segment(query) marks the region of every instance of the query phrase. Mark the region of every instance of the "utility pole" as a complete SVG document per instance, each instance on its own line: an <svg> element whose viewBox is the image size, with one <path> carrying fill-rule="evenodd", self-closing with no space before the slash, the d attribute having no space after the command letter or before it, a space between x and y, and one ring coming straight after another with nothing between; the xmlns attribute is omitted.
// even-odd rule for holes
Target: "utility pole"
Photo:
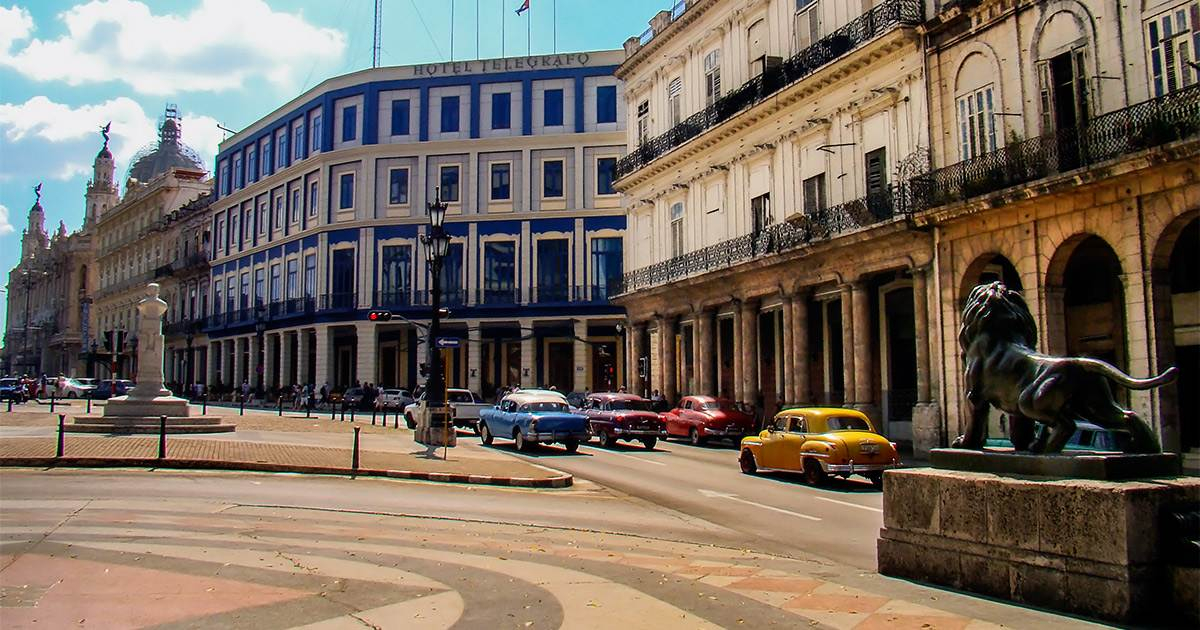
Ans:
<svg viewBox="0 0 1200 630"><path fill-rule="evenodd" d="M381 62L381 47L382 7L383 0L375 0L374 19L374 29L372 53L372 68L378 68Z"/></svg>

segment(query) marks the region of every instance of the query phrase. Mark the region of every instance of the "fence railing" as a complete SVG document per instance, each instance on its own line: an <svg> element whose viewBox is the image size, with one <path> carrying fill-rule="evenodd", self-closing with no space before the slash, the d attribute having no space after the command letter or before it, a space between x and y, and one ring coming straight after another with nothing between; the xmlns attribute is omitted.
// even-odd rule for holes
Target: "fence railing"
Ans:
<svg viewBox="0 0 1200 630"><path fill-rule="evenodd" d="M735 89L704 109L691 116L668 131L642 144L617 162L616 171L617 178L629 175L702 133L728 120L857 48L898 26L920 24L924 14L922 0L886 0L879 5L826 36L777 66L766 68L763 73Z"/></svg>
<svg viewBox="0 0 1200 630"><path fill-rule="evenodd" d="M1200 84L1095 117L1083 125L1013 143L1000 149L935 170L912 181L923 206L934 207L989 193L1174 141L1200 135Z"/></svg>
<svg viewBox="0 0 1200 630"><path fill-rule="evenodd" d="M503 306L551 305L568 304L604 304L613 293L606 286L570 285L563 284L528 287L514 287L498 289L478 288L471 290L464 289L442 292L442 305ZM428 290L376 291L372 307L399 309L428 307L432 302L432 293Z"/></svg>

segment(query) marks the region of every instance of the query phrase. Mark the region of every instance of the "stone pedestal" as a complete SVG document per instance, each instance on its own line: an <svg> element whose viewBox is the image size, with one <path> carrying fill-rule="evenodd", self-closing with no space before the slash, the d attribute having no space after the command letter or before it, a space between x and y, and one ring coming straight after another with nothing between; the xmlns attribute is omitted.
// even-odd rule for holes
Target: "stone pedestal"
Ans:
<svg viewBox="0 0 1200 630"><path fill-rule="evenodd" d="M884 489L884 524L878 543L878 566L882 574L931 583L1031 605L1125 623L1184 613L1173 610L1166 545L1160 542L1160 517L1169 506L1200 501L1200 478L1178 478L1138 481L1060 480L989 473L928 469L887 471Z"/></svg>

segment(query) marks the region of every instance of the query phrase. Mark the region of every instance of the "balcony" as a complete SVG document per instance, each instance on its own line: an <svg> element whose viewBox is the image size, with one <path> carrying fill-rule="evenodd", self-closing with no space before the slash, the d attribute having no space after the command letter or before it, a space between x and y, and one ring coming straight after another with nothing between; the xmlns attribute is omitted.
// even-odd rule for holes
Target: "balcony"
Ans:
<svg viewBox="0 0 1200 630"><path fill-rule="evenodd" d="M914 209L911 191L906 184L890 187L887 191L834 206L803 213L798 219L771 225L760 231L741 236L626 273L615 295L651 288L697 275L731 267L744 262L797 249L816 241L826 240L842 234L910 215Z"/></svg>
<svg viewBox="0 0 1200 630"><path fill-rule="evenodd" d="M923 21L923 0L887 0L881 4L786 60L780 66L771 68L721 98L708 107L693 115L665 133L647 141L618 161L615 175L620 179L635 172L694 138L751 108L836 60L898 26L917 26Z"/></svg>
<svg viewBox="0 0 1200 630"><path fill-rule="evenodd" d="M198 252L189 255L176 258L171 264L171 270L175 273L207 266L209 262L207 254L203 252Z"/></svg>
<svg viewBox="0 0 1200 630"><path fill-rule="evenodd" d="M913 181L923 205L928 208L945 205L1069 171L1172 142L1200 135L1200 84L1161 97L1098 116L1079 127L1066 129L1014 143L997 150L931 172Z"/></svg>
<svg viewBox="0 0 1200 630"><path fill-rule="evenodd" d="M584 304L597 305L608 304L608 298L611 292L602 286L568 285L564 284L538 287L493 289L459 290L442 292L442 306L500 307L513 306L578 305ZM430 307L432 300L431 292L427 290L415 291L376 291L373 307L400 310L412 309L420 311Z"/></svg>
<svg viewBox="0 0 1200 630"><path fill-rule="evenodd" d="M198 332L204 328L208 318L201 318L182 320L165 324L163 328L164 335L184 335L190 332Z"/></svg>

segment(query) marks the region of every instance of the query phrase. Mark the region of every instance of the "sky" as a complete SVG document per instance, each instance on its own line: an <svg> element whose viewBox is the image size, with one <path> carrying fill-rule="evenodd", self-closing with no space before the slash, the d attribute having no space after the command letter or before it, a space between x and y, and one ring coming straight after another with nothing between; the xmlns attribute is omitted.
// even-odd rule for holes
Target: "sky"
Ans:
<svg viewBox="0 0 1200 630"><path fill-rule="evenodd" d="M371 66L374 0L35 0L10 4L0 0L0 268L6 273L19 261L21 236L34 200L33 187L41 182L47 232L53 234L61 220L72 233L83 225L85 191L93 160L102 143L98 127L112 121L111 144L122 189L131 156L154 140L167 103L177 105L182 118L183 141L198 152L210 170L218 144L227 134L219 128L242 129L322 80ZM531 0L531 10L521 17L514 14L522 0L383 0L381 66L427 62L620 48L628 37L640 34L656 11L670 8L674 0ZM0 300L0 322L5 322L5 300Z"/></svg>

